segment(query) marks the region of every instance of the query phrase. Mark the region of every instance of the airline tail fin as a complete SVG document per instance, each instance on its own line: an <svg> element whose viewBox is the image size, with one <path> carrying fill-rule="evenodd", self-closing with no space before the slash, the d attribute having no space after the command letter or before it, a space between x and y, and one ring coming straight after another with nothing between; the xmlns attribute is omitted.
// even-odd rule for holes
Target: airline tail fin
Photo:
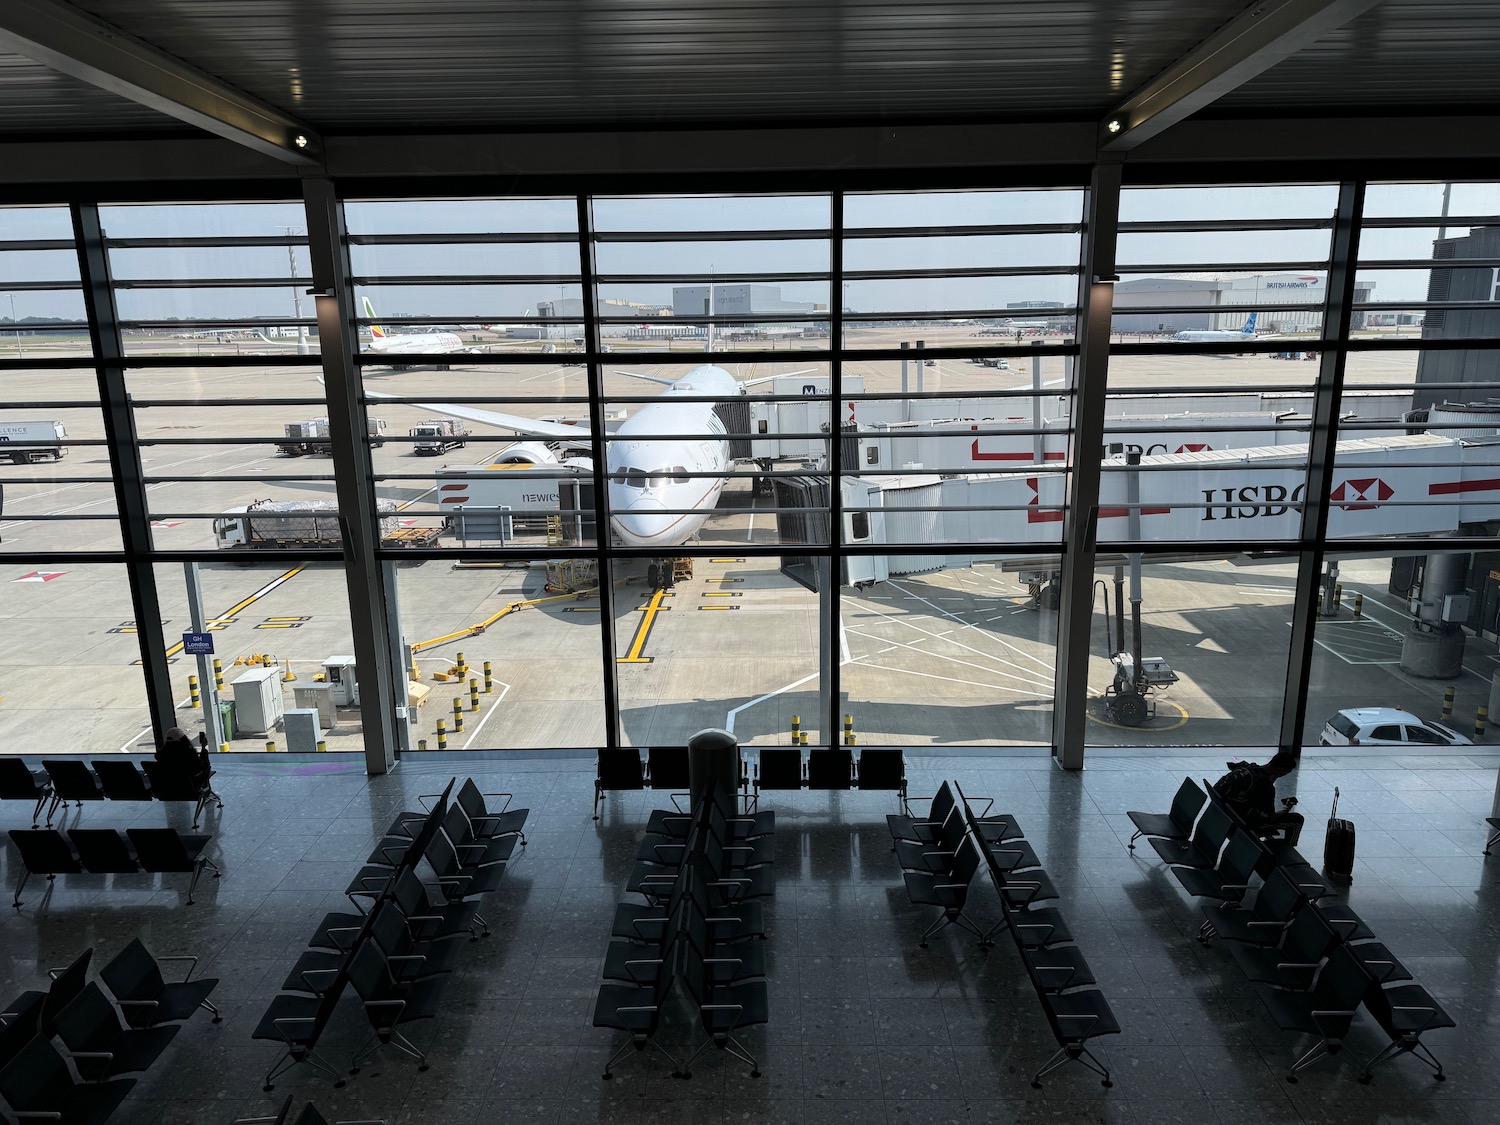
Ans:
<svg viewBox="0 0 1500 1125"><path fill-rule="evenodd" d="M368 297L364 297L362 300L365 316L373 321L377 315ZM384 329L380 325L372 323L370 327L371 334L373 338L378 339L384 338L386 334Z"/></svg>
<svg viewBox="0 0 1500 1125"><path fill-rule="evenodd" d="M1253 311L1249 316L1240 333L1247 337L1253 337L1256 332L1256 327L1258 316L1258 311Z"/></svg>

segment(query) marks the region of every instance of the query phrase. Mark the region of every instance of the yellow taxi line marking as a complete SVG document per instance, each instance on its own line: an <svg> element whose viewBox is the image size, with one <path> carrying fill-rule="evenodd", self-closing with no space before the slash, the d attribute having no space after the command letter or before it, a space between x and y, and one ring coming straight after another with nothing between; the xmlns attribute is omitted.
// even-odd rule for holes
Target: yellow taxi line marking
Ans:
<svg viewBox="0 0 1500 1125"><path fill-rule="evenodd" d="M643 615L626 656L617 658L617 663L652 663L654 658L641 655L657 615L665 609L663 603L667 592L663 590L658 590L653 595L649 603L640 609Z"/></svg>
<svg viewBox="0 0 1500 1125"><path fill-rule="evenodd" d="M209 629L215 624L230 618L303 571L304 567L295 567L268 583L228 610L209 620ZM166 650L166 654L170 659L182 651L184 644L180 641Z"/></svg>

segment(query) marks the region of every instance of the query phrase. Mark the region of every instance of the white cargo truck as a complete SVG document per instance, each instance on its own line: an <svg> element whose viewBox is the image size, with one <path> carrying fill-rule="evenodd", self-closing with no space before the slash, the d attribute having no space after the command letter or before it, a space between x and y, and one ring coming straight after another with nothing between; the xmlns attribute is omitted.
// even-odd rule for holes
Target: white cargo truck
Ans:
<svg viewBox="0 0 1500 1125"><path fill-rule="evenodd" d="M441 419L429 419L419 423L410 429L409 436L414 439L412 452L417 455L439 455L450 450L464 447L470 434L458 421Z"/></svg>
<svg viewBox="0 0 1500 1125"><path fill-rule="evenodd" d="M289 456L312 455L331 455L331 443L329 427L329 421L326 417L285 424L285 439L277 444L277 451ZM377 419L368 419L368 434L371 446L377 448L383 446L385 439L386 421Z"/></svg>
<svg viewBox="0 0 1500 1125"><path fill-rule="evenodd" d="M279 502L266 499L227 512L214 523L216 546L221 549L250 550L296 547L332 547L342 544L342 530L336 502L303 500ZM427 547L436 542L440 529L431 527L402 527L396 515L398 508L392 501L379 501L381 546L390 547Z"/></svg>
<svg viewBox="0 0 1500 1125"><path fill-rule="evenodd" d="M63 423L55 421L0 421L0 457L7 458L16 464L48 460L57 461L67 454L68 448L64 443L68 435Z"/></svg>

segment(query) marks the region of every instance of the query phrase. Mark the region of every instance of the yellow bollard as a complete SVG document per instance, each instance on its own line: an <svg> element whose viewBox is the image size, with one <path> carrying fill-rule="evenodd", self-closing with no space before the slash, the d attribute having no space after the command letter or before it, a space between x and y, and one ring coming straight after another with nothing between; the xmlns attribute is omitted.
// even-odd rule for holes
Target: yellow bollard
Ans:
<svg viewBox="0 0 1500 1125"><path fill-rule="evenodd" d="M272 740L267 740L266 744L266 752L271 753L276 751L276 743Z"/></svg>
<svg viewBox="0 0 1500 1125"><path fill-rule="evenodd" d="M327 745L325 740L317 740L316 747L317 752L327 752Z"/></svg>
<svg viewBox="0 0 1500 1125"><path fill-rule="evenodd" d="M464 721L461 701L461 697L453 697L453 729L455 733L463 732L464 727Z"/></svg>
<svg viewBox="0 0 1500 1125"><path fill-rule="evenodd" d="M1335 616L1341 611L1343 588L1341 583L1336 583L1334 588L1333 599L1333 610Z"/></svg>
<svg viewBox="0 0 1500 1125"><path fill-rule="evenodd" d="M800 745L804 747L809 746L809 735L807 731L802 731L800 735Z"/></svg>
<svg viewBox="0 0 1500 1125"><path fill-rule="evenodd" d="M439 750L447 750L447 736L445 720L439 719L436 724L437 744Z"/></svg>
<svg viewBox="0 0 1500 1125"><path fill-rule="evenodd" d="M222 661L218 658L214 658L212 664L216 690L221 692L224 690L223 671Z"/></svg>
<svg viewBox="0 0 1500 1125"><path fill-rule="evenodd" d="M1481 705L1477 708L1474 732L1474 742L1482 742L1487 725L1488 710L1486 705Z"/></svg>
<svg viewBox="0 0 1500 1125"><path fill-rule="evenodd" d="M491 693L493 690L492 670L490 661L483 661L484 689L485 693Z"/></svg>
<svg viewBox="0 0 1500 1125"><path fill-rule="evenodd" d="M221 753L229 753L231 748L229 742L224 742L226 743L221 743L219 749Z"/></svg>
<svg viewBox="0 0 1500 1125"><path fill-rule="evenodd" d="M470 711L478 711L480 706L479 701L479 691L477 679L471 678L469 682L470 706Z"/></svg>
<svg viewBox="0 0 1500 1125"><path fill-rule="evenodd" d="M198 679L197 676L191 675L188 678L191 706L194 708L201 708L201 698Z"/></svg>
<svg viewBox="0 0 1500 1125"><path fill-rule="evenodd" d="M1363 606L1363 594L1356 594L1354 598L1353 607L1353 618L1358 619L1362 618Z"/></svg>
<svg viewBox="0 0 1500 1125"><path fill-rule="evenodd" d="M460 651L456 655L456 663L457 675L461 678L466 677L468 668L464 653Z"/></svg>
<svg viewBox="0 0 1500 1125"><path fill-rule="evenodd" d="M427 739L418 739L418 750L425 752L428 748Z"/></svg>
<svg viewBox="0 0 1500 1125"><path fill-rule="evenodd" d="M1441 715L1441 720L1446 723L1452 719L1456 691L1455 687L1451 685L1444 689L1443 705Z"/></svg>
<svg viewBox="0 0 1500 1125"><path fill-rule="evenodd" d="M851 746L855 745L855 736L853 728L853 720L851 714L845 714L844 719L844 742L846 746Z"/></svg>
<svg viewBox="0 0 1500 1125"><path fill-rule="evenodd" d="M801 745L800 722L800 716L794 715L791 721L791 736L792 746Z"/></svg>

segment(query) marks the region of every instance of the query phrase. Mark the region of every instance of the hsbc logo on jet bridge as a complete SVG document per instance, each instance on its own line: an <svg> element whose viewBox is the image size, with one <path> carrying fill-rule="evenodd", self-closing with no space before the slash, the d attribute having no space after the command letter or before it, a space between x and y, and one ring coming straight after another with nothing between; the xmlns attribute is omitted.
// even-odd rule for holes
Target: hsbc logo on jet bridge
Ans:
<svg viewBox="0 0 1500 1125"><path fill-rule="evenodd" d="M1272 485L1202 490L1205 506L1203 521L1280 517L1302 502L1305 486L1299 485L1289 490L1280 485ZM1347 479L1330 490L1330 500L1344 511L1373 510L1396 495L1390 485L1378 478Z"/></svg>

